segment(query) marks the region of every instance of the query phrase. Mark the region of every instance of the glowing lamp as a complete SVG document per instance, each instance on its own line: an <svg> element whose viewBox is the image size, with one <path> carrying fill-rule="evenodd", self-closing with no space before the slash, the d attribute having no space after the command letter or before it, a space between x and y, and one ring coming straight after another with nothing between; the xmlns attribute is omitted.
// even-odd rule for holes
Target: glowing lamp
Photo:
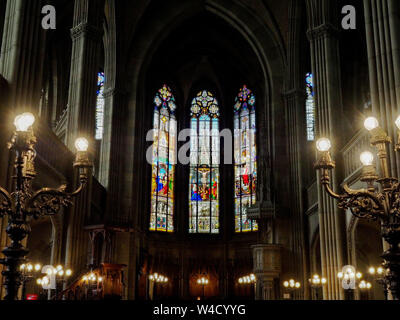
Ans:
<svg viewBox="0 0 400 320"><path fill-rule="evenodd" d="M373 130L379 127L379 123L377 119L374 117L368 117L364 122L364 124L365 128L369 131Z"/></svg>
<svg viewBox="0 0 400 320"><path fill-rule="evenodd" d="M78 138L75 142L75 146L77 150L77 151L82 152L86 152L88 150L89 144L88 140L85 138Z"/></svg>
<svg viewBox="0 0 400 320"><path fill-rule="evenodd" d="M316 143L316 145L317 149L321 152L325 152L329 151L331 147L331 143L329 139L327 138L320 138Z"/></svg>
<svg viewBox="0 0 400 320"><path fill-rule="evenodd" d="M395 123L399 130L400 130L400 116L396 119Z"/></svg>
<svg viewBox="0 0 400 320"><path fill-rule="evenodd" d="M26 132L32 126L35 121L35 118L33 114L28 112L17 116L14 121L14 125L15 125L17 131L22 132Z"/></svg>
<svg viewBox="0 0 400 320"><path fill-rule="evenodd" d="M370 152L366 151L366 152L361 153L360 158L360 160L364 166L371 166L373 164L374 158L373 154Z"/></svg>

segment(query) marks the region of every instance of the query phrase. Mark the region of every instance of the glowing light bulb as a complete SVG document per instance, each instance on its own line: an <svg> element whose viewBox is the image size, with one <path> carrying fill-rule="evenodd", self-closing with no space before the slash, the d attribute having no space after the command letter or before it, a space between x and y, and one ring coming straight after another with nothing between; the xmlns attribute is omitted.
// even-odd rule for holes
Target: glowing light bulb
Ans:
<svg viewBox="0 0 400 320"><path fill-rule="evenodd" d="M66 276L71 276L72 274L72 270L68 269L66 271Z"/></svg>
<svg viewBox="0 0 400 320"><path fill-rule="evenodd" d="M400 116L398 116L398 117L395 122L395 123L399 130L400 130Z"/></svg>
<svg viewBox="0 0 400 320"><path fill-rule="evenodd" d="M374 273L375 275L375 268L374 267L370 267L369 269L369 273L373 275Z"/></svg>
<svg viewBox="0 0 400 320"><path fill-rule="evenodd" d="M373 154L371 152L367 151L360 154L360 160L364 166L371 166L373 164L374 158Z"/></svg>
<svg viewBox="0 0 400 320"><path fill-rule="evenodd" d="M327 138L319 138L321 139L317 140L316 145L317 149L321 152L326 152L330 150L331 148L331 141Z"/></svg>
<svg viewBox="0 0 400 320"><path fill-rule="evenodd" d="M289 287L289 282L287 281L285 281L283 285L285 286L283 287L287 287L285 288Z"/></svg>
<svg viewBox="0 0 400 320"><path fill-rule="evenodd" d="M370 131L379 127L379 123L377 119L374 117L369 117L365 120L364 124L365 128L369 131Z"/></svg>
<svg viewBox="0 0 400 320"><path fill-rule="evenodd" d="M300 288L301 286L302 285L298 282L296 282L295 286L296 288Z"/></svg>
<svg viewBox="0 0 400 320"><path fill-rule="evenodd" d="M32 126L35 121L35 118L32 113L27 112L17 116L14 121L14 125L15 125L17 131L21 132L25 132Z"/></svg>
<svg viewBox="0 0 400 320"><path fill-rule="evenodd" d="M39 271L41 269L41 265L40 264L36 264L35 267L35 271Z"/></svg>
<svg viewBox="0 0 400 320"><path fill-rule="evenodd" d="M383 274L383 268L379 267L377 270L378 275L379 274Z"/></svg>
<svg viewBox="0 0 400 320"><path fill-rule="evenodd" d="M321 280L322 284L326 284L327 280L326 278L322 278Z"/></svg>
<svg viewBox="0 0 400 320"><path fill-rule="evenodd" d="M77 138L75 142L75 146L77 150L77 151L82 152L86 152L88 150L89 144L88 140L85 138Z"/></svg>

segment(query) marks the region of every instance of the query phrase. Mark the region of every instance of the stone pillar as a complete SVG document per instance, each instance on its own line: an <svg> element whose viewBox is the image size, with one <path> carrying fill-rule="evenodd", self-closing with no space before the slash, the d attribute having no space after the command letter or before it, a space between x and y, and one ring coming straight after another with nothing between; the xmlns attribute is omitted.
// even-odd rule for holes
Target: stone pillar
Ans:
<svg viewBox="0 0 400 320"><path fill-rule="evenodd" d="M256 277L255 300L276 300L280 298L276 295L277 289L275 286L275 279L279 279L281 271L281 246L277 245L265 244L260 244L252 246L253 253L254 273Z"/></svg>
<svg viewBox="0 0 400 320"><path fill-rule="evenodd" d="M342 106L341 83L338 32L334 19L338 16L332 13L340 12L336 6L336 1L330 0L307 0L308 18L308 35L311 49L312 69L314 77L316 116L316 129L317 137L325 136L333 140L332 156L337 162L337 167L332 174L334 190L338 191L338 185L342 180L342 169L340 149L343 142L341 121L343 112ZM318 174L318 201L321 255L322 276L328 279L323 291L324 299L335 300L344 298L343 291L337 278L337 273L344 264L344 220L345 214L338 209L336 203L323 189L320 184Z"/></svg>
<svg viewBox="0 0 400 320"><path fill-rule="evenodd" d="M67 144L70 149L74 149L74 141L79 136L85 136L93 146L95 130L95 116L96 102L97 80L97 74L99 70L99 55L102 43L103 27L104 0L80 0L75 1L73 27L71 30L72 44L72 51L68 105Z"/></svg>
<svg viewBox="0 0 400 320"><path fill-rule="evenodd" d="M69 209L68 218L65 265L70 268L78 272L87 267L88 262L88 251L89 237L88 232L84 229L86 221L91 210L92 188L92 170L88 168L88 180L86 186L76 198L73 206ZM75 190L79 183L79 176L78 169L74 168L75 173L74 184Z"/></svg>
<svg viewBox="0 0 400 320"><path fill-rule="evenodd" d="M397 142L397 129L394 122L400 113L400 9L400 3L396 0L364 0L364 9L366 29L366 35L369 66L370 90L373 114L379 119L381 125L388 133L394 142ZM390 162L391 176L398 177L400 173L400 158L399 154L394 152L393 148L388 149Z"/></svg>
<svg viewBox="0 0 400 320"><path fill-rule="evenodd" d="M304 111L305 105L305 90L293 89L284 95L286 102L286 110L288 125L288 145L290 161L291 208L292 224L292 261L294 268L290 272L304 284L308 283L306 247L304 224L303 198L302 196L303 186L302 173L303 171L302 164L305 160L302 156L303 146L306 139L305 137L306 129L303 125L305 117ZM309 299L307 286L303 285L299 298Z"/></svg>
<svg viewBox="0 0 400 320"><path fill-rule="evenodd" d="M7 3L0 60L0 73L8 83L9 91L8 100L9 110L14 110L18 112L29 110L37 114L39 110L39 104L41 92L43 63L44 59L45 43L45 31L41 26L41 18L42 0L36 0L28 1L22 0L7 1Z"/></svg>
<svg viewBox="0 0 400 320"><path fill-rule="evenodd" d="M396 0L364 0L364 10L369 68L370 88L372 107L373 113L379 120L382 127L387 131L393 142L397 143L397 129L394 122L400 113L400 9L400 3ZM392 177L399 177L400 171L400 158L399 154L394 152L393 148L388 148L389 166ZM385 241L383 242L384 250L388 249L388 245Z"/></svg>

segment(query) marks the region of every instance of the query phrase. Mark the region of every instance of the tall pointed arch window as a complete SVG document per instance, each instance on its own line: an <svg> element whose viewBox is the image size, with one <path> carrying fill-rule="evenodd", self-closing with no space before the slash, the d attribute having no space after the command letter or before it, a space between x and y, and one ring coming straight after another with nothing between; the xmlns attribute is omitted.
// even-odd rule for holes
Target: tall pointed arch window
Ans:
<svg viewBox="0 0 400 320"><path fill-rule="evenodd" d="M105 76L104 72L98 72L97 88L96 113L96 118L95 139L100 141L103 137L104 125L104 104L105 106L104 99L104 92Z"/></svg>
<svg viewBox="0 0 400 320"><path fill-rule="evenodd" d="M315 104L314 95L313 74L311 73L307 73L305 83L306 81L306 116L307 136L307 140L310 141L314 141L315 139Z"/></svg>
<svg viewBox="0 0 400 320"><path fill-rule="evenodd" d="M176 157L177 131L177 123L175 114L176 108L176 102L171 90L168 86L164 85L157 93L154 98L154 117L153 123L154 135L153 142L152 175L151 206L150 227L150 231L169 232L174 232L173 218L174 208L174 184Z"/></svg>
<svg viewBox="0 0 400 320"><path fill-rule="evenodd" d="M191 128L190 151L189 214L189 233L219 233L219 192L220 174L219 169L220 151L219 128L219 107L218 102L211 92L205 90L198 93L191 103Z"/></svg>
<svg viewBox="0 0 400 320"><path fill-rule="evenodd" d="M257 231L258 227L256 221L249 220L247 217L247 208L256 202L257 165L256 138L256 121L255 106L256 102L254 94L244 85L235 100L234 111L234 160L235 164L234 168L235 182L235 233Z"/></svg>

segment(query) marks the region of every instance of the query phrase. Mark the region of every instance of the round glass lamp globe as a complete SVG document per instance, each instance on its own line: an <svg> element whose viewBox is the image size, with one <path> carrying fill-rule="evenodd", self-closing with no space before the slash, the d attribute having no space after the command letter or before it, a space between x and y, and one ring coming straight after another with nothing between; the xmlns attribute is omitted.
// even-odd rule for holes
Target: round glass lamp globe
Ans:
<svg viewBox="0 0 400 320"><path fill-rule="evenodd" d="M35 118L33 114L28 112L17 116L14 121L14 125L15 125L17 131L24 132L25 132L34 124L35 120Z"/></svg>
<svg viewBox="0 0 400 320"><path fill-rule="evenodd" d="M371 274L375 274L375 269L376 268L372 267L370 268L369 269L369 273Z"/></svg>
<svg viewBox="0 0 400 320"><path fill-rule="evenodd" d="M377 119L374 117L369 117L364 121L364 125L367 130L370 131L379 127L379 123Z"/></svg>
<svg viewBox="0 0 400 320"><path fill-rule="evenodd" d="M373 154L370 152L366 151L366 152L361 153L360 158L361 163L365 166L369 166L373 164L374 158Z"/></svg>
<svg viewBox="0 0 400 320"><path fill-rule="evenodd" d="M329 151L331 147L331 143L329 139L325 138L320 138L316 143L317 149L321 152L325 152Z"/></svg>
<svg viewBox="0 0 400 320"><path fill-rule="evenodd" d="M89 144L88 140L85 138L78 138L75 142L75 146L78 151L82 152L86 152L88 150Z"/></svg>
<svg viewBox="0 0 400 320"><path fill-rule="evenodd" d="M398 116L398 117L395 122L395 123L399 130L400 130L400 116Z"/></svg>

